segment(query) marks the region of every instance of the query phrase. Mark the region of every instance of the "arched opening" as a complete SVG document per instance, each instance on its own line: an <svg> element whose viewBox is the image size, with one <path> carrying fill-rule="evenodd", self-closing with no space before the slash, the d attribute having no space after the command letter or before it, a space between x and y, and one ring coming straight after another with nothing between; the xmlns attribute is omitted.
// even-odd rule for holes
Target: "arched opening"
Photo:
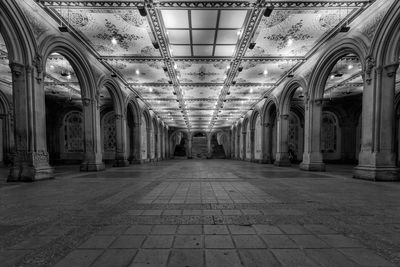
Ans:
<svg viewBox="0 0 400 267"><path fill-rule="evenodd" d="M147 161L149 158L149 148L148 141L149 143L148 136L148 127L149 127L146 119L144 115L142 115L141 117L140 132L141 136L141 140L140 149L141 147L140 153L142 162L143 161Z"/></svg>
<svg viewBox="0 0 400 267"><path fill-rule="evenodd" d="M12 112L11 108L12 104L12 79L11 70L9 64L8 51L4 39L0 33L0 167L5 166L11 165L12 161L12 152L14 148L14 141L12 127Z"/></svg>
<svg viewBox="0 0 400 267"><path fill-rule="evenodd" d="M47 147L49 154L49 162L54 166L59 166L65 164L80 164L84 158L85 147L84 140L84 119L82 103L81 89L77 74L67 58L58 52L53 52L47 57L46 64L46 72L44 88L45 92L46 118L46 127Z"/></svg>
<svg viewBox="0 0 400 267"><path fill-rule="evenodd" d="M251 128L249 120L247 120L246 125L247 123L246 128L245 145L245 159L248 161L252 160L251 159Z"/></svg>
<svg viewBox="0 0 400 267"><path fill-rule="evenodd" d="M128 102L126 114L127 124L126 130L127 134L127 151L128 159L129 163L141 163L141 122L142 122L140 110L136 102L132 99Z"/></svg>
<svg viewBox="0 0 400 267"><path fill-rule="evenodd" d="M211 148L210 147L211 152L211 156L210 157L214 159L223 159L228 158L229 148L229 139L226 133L221 131L218 131L213 133L212 132L210 144Z"/></svg>
<svg viewBox="0 0 400 267"><path fill-rule="evenodd" d="M324 162L336 163L341 163L355 165L358 159L359 147L361 135L358 130L360 126L359 114L362 112L362 97L364 84L362 76L362 69L361 62L355 53L349 52L337 58L336 62L332 63L329 74L326 80L322 101L321 132L320 148Z"/></svg>
<svg viewBox="0 0 400 267"><path fill-rule="evenodd" d="M202 132L194 132L192 136L192 158L197 159L205 159L207 158L208 150L207 137L206 133Z"/></svg>
<svg viewBox="0 0 400 267"><path fill-rule="evenodd" d="M262 132L262 124L261 115L257 113L254 123L254 149L253 147L254 155L254 159L258 162L262 160L262 137L263 139Z"/></svg>
<svg viewBox="0 0 400 267"><path fill-rule="evenodd" d="M276 144L277 140L276 139L277 135L276 130L277 132L276 121L276 102L271 98L266 101L262 110L262 122L264 126L264 133L261 139L262 149L262 156L261 163L274 163L275 158L276 154Z"/></svg>
<svg viewBox="0 0 400 267"><path fill-rule="evenodd" d="M173 158L178 158L180 159L187 158L188 154L188 136L186 132L182 131L176 131L171 135L170 139L171 149Z"/></svg>
<svg viewBox="0 0 400 267"><path fill-rule="evenodd" d="M292 164L297 164L301 162L303 154L304 148L304 130L303 121L304 111L302 111L300 116L297 110L291 109L288 120L289 120L288 139L288 149L289 159Z"/></svg>

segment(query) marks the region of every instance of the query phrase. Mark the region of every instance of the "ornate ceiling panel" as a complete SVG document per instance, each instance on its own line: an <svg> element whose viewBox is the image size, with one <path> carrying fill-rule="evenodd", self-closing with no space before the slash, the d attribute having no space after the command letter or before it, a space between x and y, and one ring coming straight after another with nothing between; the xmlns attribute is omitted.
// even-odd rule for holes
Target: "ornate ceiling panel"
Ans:
<svg viewBox="0 0 400 267"><path fill-rule="evenodd" d="M291 69L297 62L292 60L280 60L276 61L271 61L264 63L256 61L247 61L242 63L243 71L238 74L236 81L238 83L252 84L253 83L276 83L284 74L288 73Z"/></svg>
<svg viewBox="0 0 400 267"><path fill-rule="evenodd" d="M85 38L101 56L122 56L126 55L143 56L160 56L159 51L154 48L152 44L152 38L150 26L146 18L141 16L137 9L74 9L62 8L56 10L62 15L63 19L84 36Z"/></svg>
<svg viewBox="0 0 400 267"><path fill-rule="evenodd" d="M305 10L301 9L291 10L277 10L269 17L263 17L258 28L258 35L255 48L246 52L246 56L305 56L315 45L322 36L331 30L349 14L354 10L351 8L345 8L341 9L319 9Z"/></svg>
<svg viewBox="0 0 400 267"><path fill-rule="evenodd" d="M214 83L222 84L226 78L226 74L229 66L229 62L206 62L184 61L182 61L175 63L177 72L178 72L179 80L182 83L205 83L216 84Z"/></svg>

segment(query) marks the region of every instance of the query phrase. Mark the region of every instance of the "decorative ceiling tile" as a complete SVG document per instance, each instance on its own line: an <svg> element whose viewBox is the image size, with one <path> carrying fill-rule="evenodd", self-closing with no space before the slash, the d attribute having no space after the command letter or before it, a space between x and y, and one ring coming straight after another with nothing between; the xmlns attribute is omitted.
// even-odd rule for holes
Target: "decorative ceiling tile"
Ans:
<svg viewBox="0 0 400 267"><path fill-rule="evenodd" d="M194 44L212 44L214 43L215 35L215 30L192 30L193 45Z"/></svg>
<svg viewBox="0 0 400 267"><path fill-rule="evenodd" d="M193 56L206 57L211 57L213 52L213 46L203 45L194 45L193 48Z"/></svg>
<svg viewBox="0 0 400 267"><path fill-rule="evenodd" d="M168 38L170 43L173 44L190 44L190 32L187 30L168 30Z"/></svg>
<svg viewBox="0 0 400 267"><path fill-rule="evenodd" d="M221 13L219 23L219 28L234 28L238 29L242 28L248 11L246 10L222 10Z"/></svg>
<svg viewBox="0 0 400 267"><path fill-rule="evenodd" d="M187 61L183 62L177 62L177 69L182 77L184 77L179 80L184 83L222 83L224 80L224 76L226 72L226 69L222 67L217 63L208 63L198 62Z"/></svg>
<svg viewBox="0 0 400 267"><path fill-rule="evenodd" d="M168 77L164 71L163 68L164 65L163 62L157 61L136 61L114 60L107 60L108 63L126 78L127 82L131 84L156 83L163 83L168 84Z"/></svg>
<svg viewBox="0 0 400 267"><path fill-rule="evenodd" d="M216 45L214 55L218 57L231 57L235 51L236 46L234 45Z"/></svg>
<svg viewBox="0 0 400 267"><path fill-rule="evenodd" d="M243 71L239 73L236 79L236 83L276 83L281 77L283 75L287 72L298 62L296 61L280 60L282 61L271 61L266 63L262 63L255 61L248 61L242 63Z"/></svg>
<svg viewBox="0 0 400 267"><path fill-rule="evenodd" d="M218 11L216 10L191 10L191 22L192 28L215 28L217 27L217 23Z"/></svg>
<svg viewBox="0 0 400 267"><path fill-rule="evenodd" d="M164 26L167 28L189 28L188 15L188 11L186 10L161 10L161 13L163 18Z"/></svg>

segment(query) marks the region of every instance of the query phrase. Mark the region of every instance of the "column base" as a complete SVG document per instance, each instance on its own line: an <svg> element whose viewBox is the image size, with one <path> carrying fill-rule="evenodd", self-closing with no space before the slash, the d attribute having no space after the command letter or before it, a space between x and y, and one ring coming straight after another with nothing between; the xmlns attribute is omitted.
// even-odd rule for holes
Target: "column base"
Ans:
<svg viewBox="0 0 400 267"><path fill-rule="evenodd" d="M91 171L101 171L105 169L105 166L103 162L97 163L91 163L83 162L80 167L80 171L84 172L86 171L90 172Z"/></svg>
<svg viewBox="0 0 400 267"><path fill-rule="evenodd" d="M113 165L113 167L125 167L129 166L129 164L128 160L120 159L117 160L116 159Z"/></svg>
<svg viewBox="0 0 400 267"><path fill-rule="evenodd" d="M49 166L34 167L32 166L27 165L25 166L16 166L11 168L10 171L9 175L7 179L7 182L31 182L50 179L54 179L55 177L54 172L54 168Z"/></svg>
<svg viewBox="0 0 400 267"><path fill-rule="evenodd" d="M381 167L361 166L357 166L356 168L355 166L353 178L358 179L370 180L375 181L399 181L399 169L395 167Z"/></svg>
<svg viewBox="0 0 400 267"><path fill-rule="evenodd" d="M302 163L304 162L300 163L300 168L301 170L310 171L317 171L321 172L325 171L325 164L321 162L322 163Z"/></svg>

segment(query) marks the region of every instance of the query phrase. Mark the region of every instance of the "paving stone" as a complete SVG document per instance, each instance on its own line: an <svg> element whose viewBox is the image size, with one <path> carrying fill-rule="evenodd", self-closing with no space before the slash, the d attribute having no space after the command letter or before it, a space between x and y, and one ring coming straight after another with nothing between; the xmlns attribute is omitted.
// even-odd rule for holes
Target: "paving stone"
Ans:
<svg viewBox="0 0 400 267"><path fill-rule="evenodd" d="M253 227L259 235L260 234L283 234L281 230L277 227L272 225L253 225Z"/></svg>
<svg viewBox="0 0 400 267"><path fill-rule="evenodd" d="M298 248L298 245L287 236L285 235L260 235L269 248Z"/></svg>
<svg viewBox="0 0 400 267"><path fill-rule="evenodd" d="M203 215L220 215L223 213L219 210L203 210Z"/></svg>
<svg viewBox="0 0 400 267"><path fill-rule="evenodd" d="M316 237L313 235L289 235L289 238L295 241L295 243L299 245L299 247L306 248L327 248L329 247L328 244L327 244L320 239Z"/></svg>
<svg viewBox="0 0 400 267"><path fill-rule="evenodd" d="M152 228L152 226L150 225L134 225L127 229L127 231L123 234L126 235L145 235L150 233Z"/></svg>
<svg viewBox="0 0 400 267"><path fill-rule="evenodd" d="M199 235L177 235L175 238L173 246L175 248L203 248L203 236Z"/></svg>
<svg viewBox="0 0 400 267"><path fill-rule="evenodd" d="M284 233L289 234L297 235L302 234L310 234L310 231L309 231L304 227L300 225L278 225L278 226Z"/></svg>
<svg viewBox="0 0 400 267"><path fill-rule="evenodd" d="M333 247L338 248L352 248L363 247L358 241L351 238L346 237L342 235L319 235L319 238L323 240L328 244Z"/></svg>
<svg viewBox="0 0 400 267"><path fill-rule="evenodd" d="M168 248L172 247L172 245L174 238L172 235L151 235L147 237L143 245L142 244L142 248Z"/></svg>
<svg viewBox="0 0 400 267"><path fill-rule="evenodd" d="M123 225L109 225L102 228L97 232L94 234L99 235L119 235L124 232L125 232L128 227L129 226Z"/></svg>
<svg viewBox="0 0 400 267"><path fill-rule="evenodd" d="M152 229L152 230L151 234L160 235L171 235L175 234L177 229L177 225L155 225Z"/></svg>
<svg viewBox="0 0 400 267"><path fill-rule="evenodd" d="M273 255L266 249L240 249L239 252L240 256L243 266L248 267L255 267L260 266L258 267L267 266L281 266L281 265Z"/></svg>
<svg viewBox="0 0 400 267"><path fill-rule="evenodd" d="M345 248L341 249L338 249L349 258L358 264L365 266L397 266L380 256L375 253L371 250L363 248Z"/></svg>
<svg viewBox="0 0 400 267"><path fill-rule="evenodd" d="M208 235L221 235L229 234L229 232L227 226L223 225L204 225L204 233Z"/></svg>
<svg viewBox="0 0 400 267"><path fill-rule="evenodd" d="M262 214L262 212L258 210L243 209L241 210L244 215L257 215Z"/></svg>
<svg viewBox="0 0 400 267"><path fill-rule="evenodd" d="M206 235L204 236L205 240L205 248L234 248L234 244L233 243L230 235Z"/></svg>
<svg viewBox="0 0 400 267"><path fill-rule="evenodd" d="M338 251L334 249L307 249L306 251L306 255L313 259L317 263L322 266L328 266L336 267L350 266L348 267L355 266L360 266L348 258Z"/></svg>
<svg viewBox="0 0 400 267"><path fill-rule="evenodd" d="M79 246L79 248L90 248L94 249L99 248L107 248L115 239L115 237L113 236L93 236L91 237Z"/></svg>
<svg viewBox="0 0 400 267"><path fill-rule="evenodd" d="M161 210L146 210L140 215L144 215L143 216L145 215L158 216L160 216L161 215L163 211Z"/></svg>
<svg viewBox="0 0 400 267"><path fill-rule="evenodd" d="M162 214L162 215L166 216L167 215L173 215L175 216L180 215L182 214L182 210L164 210Z"/></svg>
<svg viewBox="0 0 400 267"><path fill-rule="evenodd" d="M256 234L255 230L253 229L251 225L228 225L229 231L230 229L231 234L235 235L252 234Z"/></svg>
<svg viewBox="0 0 400 267"><path fill-rule="evenodd" d="M112 243L110 247L113 248L119 248L123 249L132 248L140 248L146 236L142 235L143 236L137 235L123 235L121 236L120 236Z"/></svg>
<svg viewBox="0 0 400 267"><path fill-rule="evenodd" d="M304 229L305 228L311 232L315 234L337 234L337 232L323 225L317 224L308 224L304 225Z"/></svg>
<svg viewBox="0 0 400 267"><path fill-rule="evenodd" d="M179 225L178 227L177 234L187 234L191 235L196 234L201 234L203 233L202 229L202 225Z"/></svg>
<svg viewBox="0 0 400 267"><path fill-rule="evenodd" d="M239 210L222 210L221 213L222 211L222 215L242 215L242 212Z"/></svg>
<svg viewBox="0 0 400 267"><path fill-rule="evenodd" d="M95 249L97 250L89 249L77 249L79 250L74 250L61 260L54 266L59 267L72 267L70 266L79 267L85 267L90 265L97 258L104 252L102 249Z"/></svg>
<svg viewBox="0 0 400 267"><path fill-rule="evenodd" d="M266 246L262 240L256 235L233 235L232 237L237 248L266 248Z"/></svg>
<svg viewBox="0 0 400 267"><path fill-rule="evenodd" d="M236 250L231 249L229 250L217 250L207 249L205 252L206 262L206 266L209 267L238 267L242 266L241 262Z"/></svg>
<svg viewBox="0 0 400 267"><path fill-rule="evenodd" d="M140 267L144 266L153 267L166 266L170 252L168 249L143 249L138 252L130 266L135 267Z"/></svg>
<svg viewBox="0 0 400 267"><path fill-rule="evenodd" d="M39 233L38 235L53 236L59 236L67 234L73 227L67 226L53 226Z"/></svg>
<svg viewBox="0 0 400 267"><path fill-rule="evenodd" d="M130 262L131 262L137 251L138 250L130 249L108 249L90 266L93 267L107 267L111 266L116 267L121 267L128 266Z"/></svg>
<svg viewBox="0 0 400 267"><path fill-rule="evenodd" d="M200 210L183 210L182 213L182 215L202 215L202 211Z"/></svg>
<svg viewBox="0 0 400 267"><path fill-rule="evenodd" d="M306 267L317 266L311 259L306 256L302 250L298 249L273 249L272 252L279 261L280 262L285 266L294 266L298 267L302 266Z"/></svg>
<svg viewBox="0 0 400 267"><path fill-rule="evenodd" d="M177 250L172 250L168 264L169 267L183 267L187 266L194 267L203 267L204 265L204 254L203 250L195 249L181 249Z"/></svg>

